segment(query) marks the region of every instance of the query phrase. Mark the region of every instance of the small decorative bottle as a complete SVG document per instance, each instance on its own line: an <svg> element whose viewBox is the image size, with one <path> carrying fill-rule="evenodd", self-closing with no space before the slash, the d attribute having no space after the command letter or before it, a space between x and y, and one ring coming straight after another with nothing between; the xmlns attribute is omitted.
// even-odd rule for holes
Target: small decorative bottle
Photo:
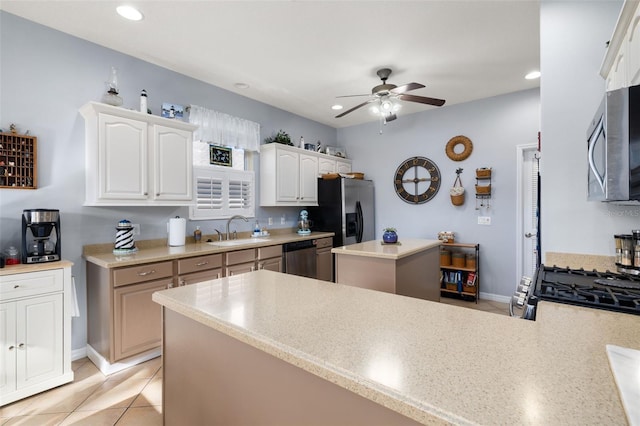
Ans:
<svg viewBox="0 0 640 426"><path fill-rule="evenodd" d="M196 243L200 242L201 240L202 234L199 226L196 226L196 228L194 232L194 238Z"/></svg>
<svg viewBox="0 0 640 426"><path fill-rule="evenodd" d="M305 148L304 145L304 139L301 135L300 140L300 142L299 147L303 149Z"/></svg>
<svg viewBox="0 0 640 426"><path fill-rule="evenodd" d="M140 112L147 113L148 111L148 101L147 94L146 90L143 89L141 92L140 99Z"/></svg>

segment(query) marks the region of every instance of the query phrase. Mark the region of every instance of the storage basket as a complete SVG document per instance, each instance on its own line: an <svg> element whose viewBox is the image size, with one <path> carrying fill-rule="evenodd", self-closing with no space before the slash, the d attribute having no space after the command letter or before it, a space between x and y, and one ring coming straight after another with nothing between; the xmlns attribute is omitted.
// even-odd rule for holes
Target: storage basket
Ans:
<svg viewBox="0 0 640 426"><path fill-rule="evenodd" d="M475 269L476 267L476 257L475 253L470 253L466 255L466 267L470 269Z"/></svg>
<svg viewBox="0 0 640 426"><path fill-rule="evenodd" d="M463 292L472 293L476 294L476 287L475 285L471 286L464 284L463 285Z"/></svg>
<svg viewBox="0 0 640 426"><path fill-rule="evenodd" d="M476 194L485 195L491 194L491 184L485 186L475 185L476 190Z"/></svg>
<svg viewBox="0 0 640 426"><path fill-rule="evenodd" d="M457 291L457 284L455 283L446 283L446 289L448 290Z"/></svg>
<svg viewBox="0 0 640 426"><path fill-rule="evenodd" d="M451 252L448 250L444 249L440 250L440 265L443 266L450 266L451 264Z"/></svg>
<svg viewBox="0 0 640 426"><path fill-rule="evenodd" d="M451 203L455 206L460 206L464 204L465 198L465 191L461 184L461 180L459 174L458 175L455 180L453 186L450 190Z"/></svg>
<svg viewBox="0 0 640 426"><path fill-rule="evenodd" d="M466 264L465 259L465 254L463 253L459 253L455 252L453 253L452 254L452 265L455 267L460 268L464 268Z"/></svg>
<svg viewBox="0 0 640 426"><path fill-rule="evenodd" d="M491 168L479 168L477 169L476 170L476 177L479 178L487 178L491 177Z"/></svg>

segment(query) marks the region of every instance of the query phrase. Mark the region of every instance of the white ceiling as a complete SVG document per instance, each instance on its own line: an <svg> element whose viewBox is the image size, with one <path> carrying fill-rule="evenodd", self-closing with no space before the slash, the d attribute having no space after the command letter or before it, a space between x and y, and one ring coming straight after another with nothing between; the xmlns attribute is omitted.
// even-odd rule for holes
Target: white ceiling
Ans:
<svg viewBox="0 0 640 426"><path fill-rule="evenodd" d="M126 21L116 14L115 9L122 1L22 1L2 0L0 6L5 11L144 60L330 126L338 128L377 120L365 106L337 120L330 107L339 101L347 109L365 101L366 97L335 99L338 95L368 94L380 81L376 75L377 68L388 67L394 70L388 82L399 85L417 81L427 86L409 93L417 95L446 99L448 105L536 87L540 81L523 79L526 73L539 68L539 1L511 0L494 1L478 0L405 1L401 0L371 1L195 1L175 0L167 1L133 0L126 3L136 5L145 16L140 22ZM403 101L397 124L404 114L432 109L436 107ZM239 81L251 87L241 90L233 85Z"/></svg>

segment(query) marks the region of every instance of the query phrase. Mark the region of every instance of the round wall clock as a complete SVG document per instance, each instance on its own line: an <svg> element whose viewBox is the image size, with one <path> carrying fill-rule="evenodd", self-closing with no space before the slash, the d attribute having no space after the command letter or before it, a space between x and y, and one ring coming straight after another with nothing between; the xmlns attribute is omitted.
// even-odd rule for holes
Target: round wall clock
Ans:
<svg viewBox="0 0 640 426"><path fill-rule="evenodd" d="M432 199L437 193L439 189L441 181L440 172L436 164L427 158L417 156L408 159L399 165L395 173L394 181L394 185L397 195L407 203L418 204L422 204Z"/></svg>

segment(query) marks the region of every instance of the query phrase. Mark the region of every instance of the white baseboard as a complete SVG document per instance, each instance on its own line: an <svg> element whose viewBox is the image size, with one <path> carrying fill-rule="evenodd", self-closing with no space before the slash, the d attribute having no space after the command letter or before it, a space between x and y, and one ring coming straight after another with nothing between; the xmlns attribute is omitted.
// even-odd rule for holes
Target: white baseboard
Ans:
<svg viewBox="0 0 640 426"><path fill-rule="evenodd" d="M512 297L500 295L487 293L480 292L480 300L487 300L494 301L502 303L510 303Z"/></svg>
<svg viewBox="0 0 640 426"><path fill-rule="evenodd" d="M71 353L71 360L73 361L87 357L87 353L86 346L85 348L77 349L73 349Z"/></svg>
<svg viewBox="0 0 640 426"><path fill-rule="evenodd" d="M104 375L109 375L157 357L161 355L161 348L156 348L128 358L112 364L110 363L88 344L87 343L86 350L87 356L99 369Z"/></svg>

